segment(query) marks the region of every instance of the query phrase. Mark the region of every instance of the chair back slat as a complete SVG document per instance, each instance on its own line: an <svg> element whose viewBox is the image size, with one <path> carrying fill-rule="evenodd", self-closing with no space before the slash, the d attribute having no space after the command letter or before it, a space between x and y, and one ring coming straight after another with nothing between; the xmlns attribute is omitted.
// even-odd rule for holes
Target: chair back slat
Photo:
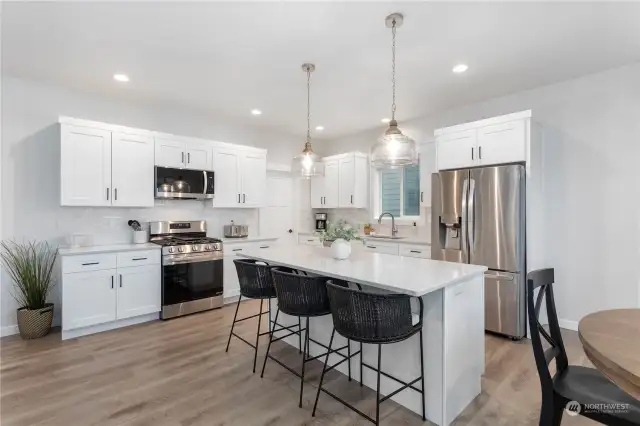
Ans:
<svg viewBox="0 0 640 426"><path fill-rule="evenodd" d="M559 325L555 304L553 291L554 277L554 270L550 268L533 271L527 274L527 306L530 332L535 361L540 379L543 396L553 394L553 384L549 366L552 361L556 361L556 372L561 372L569 365ZM545 304L548 322L548 332L540 322L539 317L543 299ZM543 339L548 343L549 348L545 349L543 345ZM538 290L537 295L534 293Z"/></svg>
<svg viewBox="0 0 640 426"><path fill-rule="evenodd" d="M370 293L352 289L339 285L329 279L327 286L334 326L339 334L351 340L369 342L384 342L410 332L413 328L412 322L410 296L397 294L388 294Z"/></svg>

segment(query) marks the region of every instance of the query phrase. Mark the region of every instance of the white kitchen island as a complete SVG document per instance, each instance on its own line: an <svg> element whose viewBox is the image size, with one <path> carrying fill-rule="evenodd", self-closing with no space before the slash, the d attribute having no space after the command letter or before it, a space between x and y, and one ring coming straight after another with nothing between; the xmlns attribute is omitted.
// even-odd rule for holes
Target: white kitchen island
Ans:
<svg viewBox="0 0 640 426"><path fill-rule="evenodd" d="M296 245L277 247L266 250L254 249L244 251L237 256L260 260L272 265L286 266L314 274L341 279L362 285L364 291L388 291L422 298L424 306L423 319L423 332L427 419L441 426L448 426L481 391L481 377L484 372L484 271L488 268L481 266L365 252L354 252L348 260L334 260L327 248ZM405 381L412 380L420 376L419 351L419 335L414 335L406 341L382 346L382 371ZM331 316L310 319L310 338L328 344L333 327ZM421 416L422 413L420 393L407 389L390 398ZM376 387L376 373L365 367L362 380L359 376L359 360L355 356L351 365L352 377L372 389ZM377 346L363 344L363 355L365 363L377 365ZM383 376L381 380L381 394L387 395L399 387L397 383ZM288 317L281 313L277 322L287 325L297 323L297 318ZM327 351L312 342L310 350L313 357ZM336 333L333 348L346 345L346 340ZM292 336L284 340L298 348L298 337ZM332 364L342 359L333 354L328 361ZM336 368L346 375L347 362ZM358 343L352 343L352 352L359 348ZM274 363L266 368L282 368Z"/></svg>

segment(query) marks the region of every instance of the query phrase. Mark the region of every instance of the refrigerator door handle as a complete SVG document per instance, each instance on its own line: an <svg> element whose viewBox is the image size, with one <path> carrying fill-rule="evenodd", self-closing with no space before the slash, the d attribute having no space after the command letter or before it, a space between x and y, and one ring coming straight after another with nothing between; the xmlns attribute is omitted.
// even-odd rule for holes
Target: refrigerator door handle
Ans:
<svg viewBox="0 0 640 426"><path fill-rule="evenodd" d="M468 229L469 251L471 252L474 247L475 219L475 215L474 211L475 207L475 179L469 179L469 192L467 206L467 213Z"/></svg>
<svg viewBox="0 0 640 426"><path fill-rule="evenodd" d="M461 211L462 216L461 219L461 246L463 254L463 260L465 263L469 262L470 258L464 259L464 255L468 253L468 216L467 212L468 206L468 195L469 179L464 179L462 192Z"/></svg>

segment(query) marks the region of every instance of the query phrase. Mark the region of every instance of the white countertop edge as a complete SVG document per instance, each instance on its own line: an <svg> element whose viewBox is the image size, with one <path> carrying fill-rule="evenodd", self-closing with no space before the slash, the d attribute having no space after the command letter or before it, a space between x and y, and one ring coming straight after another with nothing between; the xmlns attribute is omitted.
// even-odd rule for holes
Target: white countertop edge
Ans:
<svg viewBox="0 0 640 426"><path fill-rule="evenodd" d="M278 239L278 237L260 237L248 236L250 237L240 238L221 238L222 242L225 244L230 244L245 243L265 241L274 241Z"/></svg>
<svg viewBox="0 0 640 426"><path fill-rule="evenodd" d="M363 239L368 240L366 241L372 242L376 241L402 244L406 244L421 245L431 246L430 242L415 238L411 237L405 237L397 239L383 238L377 238L364 235L361 235ZM302 235L306 236L310 235L314 235L314 232L299 232L298 235Z"/></svg>
<svg viewBox="0 0 640 426"><path fill-rule="evenodd" d="M484 276L484 274L488 268L483 266L472 265L482 269L475 272L471 272L467 275L453 280L441 285L430 288L429 291L423 292L418 292L386 285L382 283L375 282L359 279L354 281L353 277L334 273L329 273L305 266L304 270L319 275L339 279L372 287L386 290L393 293L404 294L415 297L421 297L438 290L467 280L471 277L478 275ZM266 260L260 256L256 256L244 253L236 253L236 256L258 260L261 260L292 268L300 268L300 266L292 263L279 262L275 262L271 260ZM388 255L392 256L396 255Z"/></svg>
<svg viewBox="0 0 640 426"><path fill-rule="evenodd" d="M155 249L160 250L161 248L159 245L151 243L137 244L129 243L131 244L117 244L96 246L78 247L59 247L59 254L62 256L66 256L101 253L122 252L131 251L150 250Z"/></svg>

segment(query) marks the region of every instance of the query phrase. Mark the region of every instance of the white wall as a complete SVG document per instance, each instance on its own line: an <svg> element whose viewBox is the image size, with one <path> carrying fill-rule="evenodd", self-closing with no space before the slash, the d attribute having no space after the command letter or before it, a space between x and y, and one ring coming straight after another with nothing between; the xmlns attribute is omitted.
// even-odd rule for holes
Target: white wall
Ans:
<svg viewBox="0 0 640 426"><path fill-rule="evenodd" d="M601 309L640 306L640 273L637 266L640 261L640 63L463 107L400 123L400 128L418 141L433 140L433 131L437 128L528 109L533 109L533 118L545 128L545 158L546 230L547 247L545 255L549 266L556 269L556 298L559 315L565 327L575 328L584 315ZM326 150L332 154L356 150L367 152L383 130L382 125L377 130L331 141ZM398 105L402 111L402 99Z"/></svg>
<svg viewBox="0 0 640 426"><path fill-rule="evenodd" d="M181 135L207 138L233 143L256 146L268 149L268 163L288 164L294 153L302 148L301 138L276 133L267 129L235 124L221 117L212 117L173 107L125 103L74 92L44 84L4 76L2 80L2 159L0 163L2 200L0 211L2 223L1 232L2 238L46 240L54 244L65 244L65 238L70 232L91 233L95 244L130 242L130 231L126 224L127 220L133 218L143 221L156 220L207 220L211 236L222 235L222 225L233 219L238 223L249 224L251 234L258 234L258 209L214 209L209 203L198 201L157 201L156 207L147 209L97 208L59 207L59 138L56 123L59 115L63 115L166 132ZM8 293L10 282L6 276L2 281L0 326L4 334L15 330L15 303Z"/></svg>

